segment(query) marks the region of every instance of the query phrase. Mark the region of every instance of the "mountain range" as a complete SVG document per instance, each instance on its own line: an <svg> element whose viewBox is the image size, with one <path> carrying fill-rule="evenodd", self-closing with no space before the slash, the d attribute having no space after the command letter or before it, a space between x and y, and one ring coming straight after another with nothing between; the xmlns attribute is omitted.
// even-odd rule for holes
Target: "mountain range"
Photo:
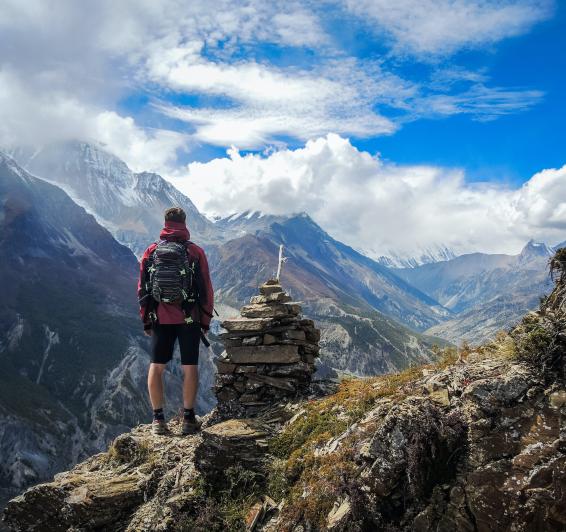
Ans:
<svg viewBox="0 0 566 532"><path fill-rule="evenodd" d="M139 257L150 242L156 238L163 224L163 211L172 205L183 207L191 222L191 229L207 242L213 241L216 234L213 224L199 212L191 200L182 194L172 185L157 174L145 172L133 173L124 162L98 146L84 142L66 142L39 148L13 150L11 155L30 172L63 188L75 202L84 207L123 244L127 246Z"/></svg>
<svg viewBox="0 0 566 532"><path fill-rule="evenodd" d="M552 283L547 271L547 264L553 253L553 249L544 244L530 241L518 255L472 253L460 256L450 260L397 270L398 275L436 300L452 312L453 316L444 322L433 326L426 331L430 334L435 334L453 342L465 340L476 344L515 323L529 310L538 306L540 297L550 291Z"/></svg>
<svg viewBox="0 0 566 532"><path fill-rule="evenodd" d="M280 243L287 257L280 280L294 299L302 302L306 315L318 321L322 331L319 375L343 374L370 375L399 370L432 359L433 345L464 338L474 342L509 325L535 304L550 286L545 272L549 249L531 241L519 256L474 254L454 257L449 250L437 250L417 259L374 260L331 237L304 212L279 217L255 211L236 214L211 222L191 201L158 174L132 172L125 163L96 144L70 142L40 148L14 150L11 157L0 154L0 250L5 258L0 265L5 287L4 304L0 312L0 353L5 369L0 378L0 451L5 458L0 466L0 484L11 490L41 480L81 458L103 448L112 437L147 418L149 407L145 390L145 374L148 358L137 315L135 289L139 257L147 245L158 237L164 209L176 204L185 210L194 241L204 246L208 256L221 318L230 317L275 272ZM210 388L214 371L210 352L202 350L200 412L210 409L214 401ZM180 394L179 368L174 365L167 377L168 405L178 404ZM212 328L213 348L219 353L218 322Z"/></svg>
<svg viewBox="0 0 566 532"><path fill-rule="evenodd" d="M387 268L333 239L304 213L287 216L275 216L249 212L212 222L199 212L190 200L157 174L133 173L123 161L98 146L82 142L69 142L32 150L18 150L14 154L24 166L42 178L63 188L113 233L116 239L129 247L139 256L150 242L156 239L162 224L163 210L172 205L180 205L187 213L188 224L194 239L205 247L208 255L220 312L233 312L233 308L241 306L263 280L273 275L276 268L278 245L284 244L289 259L282 279L294 297L305 301L309 311L339 322L347 315L346 321L359 317L361 321L347 330L337 324L328 329L329 341L325 351L337 369L355 373L377 373L389 369L405 367L410 361L426 359L431 345L439 340L425 338L413 331L422 331L446 319L450 313L435 301L410 285ZM356 357L343 357L343 343L362 353L367 360L362 364ZM150 179L152 192L141 195L142 182L145 190Z"/></svg>
<svg viewBox="0 0 566 532"><path fill-rule="evenodd" d="M411 254L401 254L394 250L389 251L386 255L382 255L374 251L366 251L366 254L371 257L375 257L379 263L392 268L412 268L427 264L450 260L458 256L449 247L442 245L437 245L420 248L422 249L413 249Z"/></svg>

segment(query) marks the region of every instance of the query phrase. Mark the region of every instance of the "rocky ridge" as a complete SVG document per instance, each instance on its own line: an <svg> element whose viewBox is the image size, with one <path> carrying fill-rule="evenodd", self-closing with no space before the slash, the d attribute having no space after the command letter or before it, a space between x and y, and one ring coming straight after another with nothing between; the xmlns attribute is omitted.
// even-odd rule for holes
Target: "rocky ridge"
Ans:
<svg viewBox="0 0 566 532"><path fill-rule="evenodd" d="M566 529L566 386L565 363L566 341L566 252L560 250L550 264L558 281L553 292L513 330L471 351L442 350L438 362L392 375L343 381L336 392L310 401L297 398L281 402L251 418L208 423L200 434L186 438L178 436L178 422L172 423L172 435L155 437L145 425L117 438L107 453L98 454L47 484L36 486L10 502L3 518L13 530L240 530L287 531L328 530L555 531Z"/></svg>
<svg viewBox="0 0 566 532"><path fill-rule="evenodd" d="M279 401L306 394L315 370L315 359L319 353L320 331L315 328L313 320L300 318L301 305L291 302L291 297L284 291L277 280L270 280L259 287L260 294L252 297L249 304L242 307L239 317L223 320L222 327L227 331L221 334L226 349L217 362L215 391L218 402L216 417L247 417L256 415Z"/></svg>

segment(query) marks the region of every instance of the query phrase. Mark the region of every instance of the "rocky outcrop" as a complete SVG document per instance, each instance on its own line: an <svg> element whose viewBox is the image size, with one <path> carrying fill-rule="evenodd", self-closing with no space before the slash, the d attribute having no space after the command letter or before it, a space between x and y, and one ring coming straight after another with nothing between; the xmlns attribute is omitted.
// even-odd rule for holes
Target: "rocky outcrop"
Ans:
<svg viewBox="0 0 566 532"><path fill-rule="evenodd" d="M268 446L267 440L271 432L269 426L256 420L248 419L244 420L233 419L215 424L203 430L202 435L202 444L197 447L196 462L196 467L210 485L222 485L226 480L226 474L231 468L242 467L250 474L262 476L265 466L266 453Z"/></svg>
<svg viewBox="0 0 566 532"><path fill-rule="evenodd" d="M223 320L222 327L227 331L221 335L226 348L222 356L218 359L215 391L218 402L216 415L222 417L243 417L256 416L281 401L307 394L319 349L320 331L315 328L312 320L300 318L301 305L292 302L277 280L269 280L260 287L260 294L252 297L249 305L242 307L239 317Z"/></svg>
<svg viewBox="0 0 566 532"><path fill-rule="evenodd" d="M529 314L513 331L470 352L443 351L437 363L413 368L401 373L366 379L343 380L337 393L306 402L299 397L275 403L252 419L231 419L208 425L200 434L183 439L174 433L163 437L152 436L146 425L118 438L107 453L98 455L51 482L31 489L9 503L4 520L15 530L191 530L336 531L386 530L393 531L561 531L566 529L566 277L566 256L552 263L559 278L555 290L536 313Z"/></svg>
<svg viewBox="0 0 566 532"><path fill-rule="evenodd" d="M57 476L54 482L34 487L10 502L4 518L14 530L65 530L69 529L132 530L190 530L198 525L220 531L226 522L226 497L242 507L241 524L254 510L261 514L254 525L256 530L292 530L300 524L304 529L361 530L367 529L426 530L563 530L566 525L566 434L564 428L566 393L563 381L545 385L544 378L529 366L502 358L487 358L476 352L463 364L453 365L397 387L390 395L380 396L390 384L383 378L370 383L376 400L357 422L338 427L340 418L347 419L351 405L361 409L361 397L343 401L342 392L321 400L317 411L297 402L294 416L285 423L294 410L287 406L286 415L270 425L266 420L227 420L204 429L200 435L183 438L175 434L163 437L152 436L146 425L118 438L106 454L97 455L68 473ZM321 415L334 417L315 439L309 440L309 430L315 434ZM283 467L282 492L273 486ZM265 495L275 501L265 510ZM285 441L284 452L273 444ZM241 488L246 498L237 496Z"/></svg>

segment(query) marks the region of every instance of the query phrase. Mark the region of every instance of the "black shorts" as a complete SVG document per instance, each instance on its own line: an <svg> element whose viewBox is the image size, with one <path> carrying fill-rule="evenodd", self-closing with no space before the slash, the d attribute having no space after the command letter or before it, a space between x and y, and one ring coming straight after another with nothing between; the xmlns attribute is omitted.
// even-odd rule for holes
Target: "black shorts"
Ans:
<svg viewBox="0 0 566 532"><path fill-rule="evenodd" d="M164 324L166 325L155 324L152 330L151 345L151 362L161 364L166 364L172 359L176 340L178 339L180 349L182 365L197 365L199 356L200 332L200 326L196 325L178 324Z"/></svg>

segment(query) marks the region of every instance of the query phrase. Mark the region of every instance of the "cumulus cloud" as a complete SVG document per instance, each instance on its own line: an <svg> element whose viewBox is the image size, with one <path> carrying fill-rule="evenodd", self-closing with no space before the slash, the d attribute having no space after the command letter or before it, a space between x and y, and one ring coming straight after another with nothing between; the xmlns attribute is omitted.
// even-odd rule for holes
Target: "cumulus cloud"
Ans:
<svg viewBox="0 0 566 532"><path fill-rule="evenodd" d="M554 2L550 0L499 0L491 2L483 0L398 0L394 2L387 0L343 0L347 9L366 20L377 31L389 36L393 42L395 53L418 55L421 59L427 56L450 55L462 49L473 48L496 42L502 39L522 34L535 24L549 17L553 10Z"/></svg>
<svg viewBox="0 0 566 532"><path fill-rule="evenodd" d="M201 209L212 214L225 216L237 211L258 210L275 214L306 211L334 237L374 256L397 252L401 255L413 256L421 250L440 245L446 245L458 253L477 251L492 252L517 252L531 237L554 243L566 239L566 166L556 170L546 170L534 176L521 188L512 189L490 184L468 184L462 171L426 166L400 166L384 162L377 157L355 148L347 139L332 134L308 142L302 149L283 149L267 155L250 154L243 156L233 147L226 157L215 159L207 163L190 163L184 173L171 178L172 182L193 199Z"/></svg>

